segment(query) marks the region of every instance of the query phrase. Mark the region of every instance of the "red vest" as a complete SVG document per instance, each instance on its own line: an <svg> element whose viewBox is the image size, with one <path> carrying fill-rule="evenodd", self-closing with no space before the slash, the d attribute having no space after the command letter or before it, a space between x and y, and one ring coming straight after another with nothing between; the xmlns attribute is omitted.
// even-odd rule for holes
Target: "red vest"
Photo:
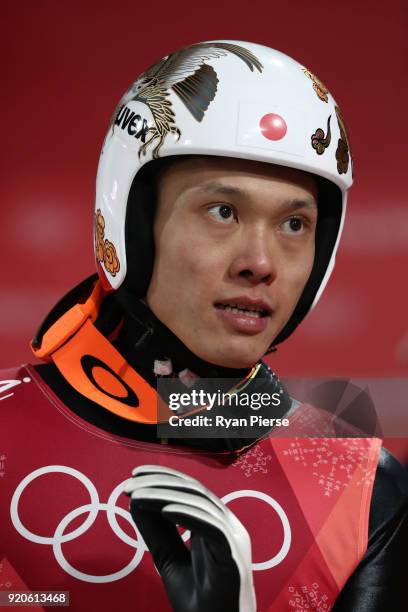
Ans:
<svg viewBox="0 0 408 612"><path fill-rule="evenodd" d="M141 442L112 435L95 427L71 412L30 367L0 372L0 491L0 589L59 590L70 591L70 610L127 611L147 612L170 609L160 578L128 511L128 498L120 492L133 467L144 464L166 465L197 478L223 500L247 528L252 542L254 579L259 612L288 610L326 612L331 609L341 589L363 556L367 546L368 520L372 490L381 442L377 439L300 437L311 422L324 422L324 414L309 406L301 406L290 419L291 424L286 438L272 436L257 443L241 456L211 453L193 449Z"/></svg>

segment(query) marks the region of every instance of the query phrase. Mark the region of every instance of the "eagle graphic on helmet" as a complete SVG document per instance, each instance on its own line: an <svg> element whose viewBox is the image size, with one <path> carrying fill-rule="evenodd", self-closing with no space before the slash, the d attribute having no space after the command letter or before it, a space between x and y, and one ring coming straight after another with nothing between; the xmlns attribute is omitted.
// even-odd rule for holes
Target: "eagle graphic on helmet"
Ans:
<svg viewBox="0 0 408 612"><path fill-rule="evenodd" d="M172 108L172 104L168 97L172 89L197 121L201 122L205 113L216 94L218 81L217 73L211 65L205 64L206 60L217 59L230 53L234 54L244 62L252 72L255 68L261 73L263 66L257 57L249 50L239 45L225 42L212 42L193 45L175 52L162 59L147 70L135 81L120 101L119 106L114 116L114 121L118 118L127 103L131 101L140 102L147 105L152 113L154 124L145 131L150 136L140 147L138 155L146 155L147 147L155 145L152 154L153 159L157 159L161 148L167 135L172 132L179 140L182 132L175 123L175 114Z"/></svg>

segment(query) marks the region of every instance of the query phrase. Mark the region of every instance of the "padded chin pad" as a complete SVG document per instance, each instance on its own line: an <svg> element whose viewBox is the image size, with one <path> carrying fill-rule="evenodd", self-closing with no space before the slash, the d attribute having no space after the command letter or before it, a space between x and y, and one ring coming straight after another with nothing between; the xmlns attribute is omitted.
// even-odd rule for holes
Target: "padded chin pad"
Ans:
<svg viewBox="0 0 408 612"><path fill-rule="evenodd" d="M127 274L123 286L139 299L145 296L152 276L154 259L154 243L153 226L156 207L156 192L155 183L149 172L141 170L133 181L129 195L126 216L126 239Z"/></svg>
<svg viewBox="0 0 408 612"><path fill-rule="evenodd" d="M290 335L305 317L311 306L323 279L330 261L340 227L342 208L342 194L340 189L333 183L321 177L315 177L318 184L318 216L315 241L315 256L311 274L298 303L289 321L275 339L273 345L279 344Z"/></svg>

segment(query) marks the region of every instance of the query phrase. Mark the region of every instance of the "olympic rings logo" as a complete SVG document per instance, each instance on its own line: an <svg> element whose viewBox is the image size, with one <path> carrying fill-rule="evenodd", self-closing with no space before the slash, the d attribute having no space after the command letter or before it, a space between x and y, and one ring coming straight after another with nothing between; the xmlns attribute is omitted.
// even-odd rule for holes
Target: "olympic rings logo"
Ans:
<svg viewBox="0 0 408 612"><path fill-rule="evenodd" d="M137 567L148 550L129 512L115 504L122 493L127 479L117 485L110 495L106 503L100 502L97 490L89 478L76 469L60 465L49 465L35 470L26 476L18 485L13 495L10 508L11 519L16 530L26 539L34 543L51 546L56 560L63 570L76 579L93 583L107 583L122 579L132 572ZM21 495L27 486L38 477L51 473L62 473L78 479L88 491L90 499L89 503L76 508L64 516L56 528L53 536L40 536L28 530L23 524L20 518L18 508ZM72 566L65 557L62 550L62 544L80 537L92 526L96 519L99 511L105 511L109 525L117 537L136 551L126 566L114 573L103 575L94 575L85 573ZM273 557L263 562L253 563L251 568L255 571L267 570L282 562L288 553L291 545L291 528L286 514L278 502L267 494L254 490L238 490L228 494L221 498L224 503L237 499L247 497L255 498L265 502L276 512L283 526L283 543L278 553ZM120 526L117 520L117 515L122 516L131 526L135 533L135 538L129 536ZM66 532L67 528L72 521L83 514L87 514L83 523L74 530ZM190 534L187 530L182 537L185 542L189 539Z"/></svg>

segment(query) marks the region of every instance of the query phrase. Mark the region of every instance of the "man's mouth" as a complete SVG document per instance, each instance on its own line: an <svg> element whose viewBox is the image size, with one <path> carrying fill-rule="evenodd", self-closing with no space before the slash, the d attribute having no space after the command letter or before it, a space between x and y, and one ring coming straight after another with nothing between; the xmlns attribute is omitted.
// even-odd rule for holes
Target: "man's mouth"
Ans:
<svg viewBox="0 0 408 612"><path fill-rule="evenodd" d="M252 306L251 308L246 306L239 303L216 303L215 306L217 309L221 309L236 314L243 314L243 315L255 318L260 318L269 316L270 313L266 310L261 308Z"/></svg>
<svg viewBox="0 0 408 612"><path fill-rule="evenodd" d="M218 314L229 329L245 334L254 335L263 332L267 327L273 312L271 307L261 299L248 296L237 296L226 299L213 303Z"/></svg>

